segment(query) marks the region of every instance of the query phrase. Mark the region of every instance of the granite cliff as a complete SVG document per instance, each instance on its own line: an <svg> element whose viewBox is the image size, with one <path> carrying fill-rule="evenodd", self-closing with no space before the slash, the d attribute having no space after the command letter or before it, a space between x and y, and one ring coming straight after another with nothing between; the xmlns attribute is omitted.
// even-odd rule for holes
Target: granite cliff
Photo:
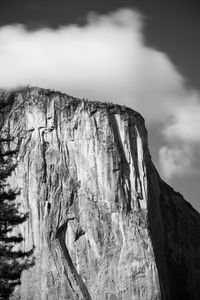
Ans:
<svg viewBox="0 0 200 300"><path fill-rule="evenodd" d="M162 181L151 160L144 121L140 114L129 108L108 103L90 102L74 98L61 93L38 88L27 88L11 92L2 92L1 97L1 116L0 121L2 135L16 137L7 147L18 148L17 166L9 180L11 186L21 188L21 193L18 198L24 210L29 212L29 220L21 228L25 238L23 248L29 250L34 244L36 263L34 267L23 273L21 285L16 291L12 299L33 300L76 300L80 299L93 300L153 300L157 299L168 300L200 300L200 216L184 198Z"/></svg>

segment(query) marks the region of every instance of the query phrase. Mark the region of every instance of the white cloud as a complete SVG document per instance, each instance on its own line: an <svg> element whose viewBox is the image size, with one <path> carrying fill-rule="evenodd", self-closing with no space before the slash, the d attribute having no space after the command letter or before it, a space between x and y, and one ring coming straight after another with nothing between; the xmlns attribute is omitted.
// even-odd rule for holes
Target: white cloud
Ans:
<svg viewBox="0 0 200 300"><path fill-rule="evenodd" d="M165 146L161 147L159 151L159 161L162 173L165 175L165 178L170 179L174 176L192 175L198 173L198 169L195 167L194 162L194 154L192 150L192 148L186 146L180 145L182 146L174 145L176 146L169 148L171 147Z"/></svg>
<svg viewBox="0 0 200 300"><path fill-rule="evenodd" d="M168 144L160 148L159 155L159 160L161 171L165 178L170 179L175 176L194 175L198 173L199 165L198 161L199 159L198 155L199 151L200 141L200 105L199 100L200 98L198 93L192 90L188 95L185 92L185 99L184 96L181 103L175 102L171 109L170 116L169 120L165 122L165 124L161 131L167 143Z"/></svg>
<svg viewBox="0 0 200 300"><path fill-rule="evenodd" d="M142 15L129 9L123 9L111 14L101 16L89 15L87 24L83 27L73 25L62 27L56 30L44 28L30 33L21 25L4 26L0 28L0 63L1 67L0 78L0 87L7 87L28 84L43 86L61 90L79 97L86 97L93 99L112 101L128 105L142 112L151 121L161 120L169 112L171 99L181 100L183 79L165 54L146 46L143 40L142 25Z"/></svg>
<svg viewBox="0 0 200 300"><path fill-rule="evenodd" d="M177 149L177 144L187 146L192 143L197 143L200 139L199 131L200 127L199 120L200 113L199 96L195 91L186 89L184 79L171 62L167 55L145 45L142 29L143 25L143 19L140 13L127 9L123 9L106 15L98 16L90 14L86 25L81 27L75 25L65 26L55 30L47 28L40 29L32 32L27 31L23 25L15 25L0 27L0 87L11 88L20 85L30 84L60 90L78 97L115 102L127 105L141 112L150 125L159 125L166 140L167 145L160 150L160 157L166 157L165 165L162 169L164 177L175 173L181 175L179 171L175 172L175 167L180 171L182 165L184 169L187 160L187 170L192 169L191 156L188 151ZM178 152L181 156L186 155L186 160L177 160ZM160 124L164 125L163 129Z"/></svg>
<svg viewBox="0 0 200 300"><path fill-rule="evenodd" d="M170 123L166 123L166 125L163 131L164 136L171 142L176 142L177 140L179 141L186 142L194 144L199 144L200 142L200 105L199 100L200 98L198 94L193 94L193 100L190 96L184 104L184 100L182 104L183 105L177 106L175 105L172 111L173 117L173 118Z"/></svg>

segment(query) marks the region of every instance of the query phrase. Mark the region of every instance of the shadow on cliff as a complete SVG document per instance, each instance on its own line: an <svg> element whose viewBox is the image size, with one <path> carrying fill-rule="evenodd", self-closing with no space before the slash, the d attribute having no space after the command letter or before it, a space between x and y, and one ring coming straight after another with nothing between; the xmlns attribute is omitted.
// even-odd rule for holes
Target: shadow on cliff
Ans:
<svg viewBox="0 0 200 300"><path fill-rule="evenodd" d="M161 180L159 175L152 163L149 166L148 181L149 193L148 210L149 228L154 250L154 253L158 270L162 299L163 300L200 300L200 214L184 199L182 195L176 192L164 182Z"/></svg>

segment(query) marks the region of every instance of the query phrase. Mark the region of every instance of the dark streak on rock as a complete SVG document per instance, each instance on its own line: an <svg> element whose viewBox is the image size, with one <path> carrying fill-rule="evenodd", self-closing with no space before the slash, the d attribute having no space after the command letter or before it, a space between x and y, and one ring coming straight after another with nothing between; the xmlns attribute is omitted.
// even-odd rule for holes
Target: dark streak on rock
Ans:
<svg viewBox="0 0 200 300"><path fill-rule="evenodd" d="M121 139L117 122L115 117L109 110L108 113L108 118L111 129L112 128L114 136L114 140L119 154L120 160L120 169L119 184L119 188L122 188L122 190L124 197L125 201L123 204L125 209L127 213L131 211L131 188L130 175L130 171L129 164L126 158L123 146Z"/></svg>
<svg viewBox="0 0 200 300"><path fill-rule="evenodd" d="M57 232L56 236L59 242L65 258L72 274L78 287L79 287L82 293L83 297L83 299L88 300L92 300L92 299L85 284L84 283L81 276L78 273L73 263L68 250L65 243L65 237L68 224L69 219L67 222L62 225L57 231ZM68 273L68 272L65 267L65 272Z"/></svg>

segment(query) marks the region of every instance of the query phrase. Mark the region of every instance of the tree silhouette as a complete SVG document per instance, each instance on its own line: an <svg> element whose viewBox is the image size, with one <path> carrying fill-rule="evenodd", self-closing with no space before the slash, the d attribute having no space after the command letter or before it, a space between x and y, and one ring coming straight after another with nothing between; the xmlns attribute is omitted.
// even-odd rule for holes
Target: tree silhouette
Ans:
<svg viewBox="0 0 200 300"><path fill-rule="evenodd" d="M32 266L34 262L32 254L33 252L33 248L29 251L23 251L21 245L24 237L20 234L16 234L13 229L27 220L29 214L20 212L20 207L15 201L17 196L20 193L19 190L14 190L10 188L6 181L17 166L13 163L13 157L17 154L18 150L10 150L8 146L6 151L5 144L9 145L11 140L10 138L2 138L1 136L0 141L0 300L5 300L9 299L16 286L21 283L20 279L21 277L22 271Z"/></svg>

